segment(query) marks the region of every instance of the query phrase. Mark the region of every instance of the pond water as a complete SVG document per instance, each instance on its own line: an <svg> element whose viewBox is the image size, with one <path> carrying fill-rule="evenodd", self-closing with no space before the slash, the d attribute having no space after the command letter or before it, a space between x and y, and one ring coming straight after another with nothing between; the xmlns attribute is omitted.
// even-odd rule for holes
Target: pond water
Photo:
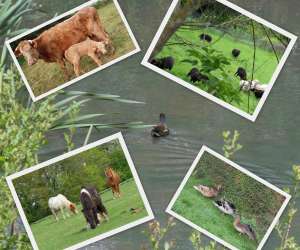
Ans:
<svg viewBox="0 0 300 250"><path fill-rule="evenodd" d="M149 129L132 130L122 131L145 190L156 217L160 222L165 222L168 217L164 210L197 154L203 143L215 150L222 153L222 131L237 129L241 134L240 142L244 148L237 153L234 160L242 166L281 188L291 185L291 166L300 162L300 132L298 124L300 123L300 86L299 82L300 76L300 50L296 48L292 53L270 94L256 122L253 123L196 94L144 67L140 63L170 4L170 0L128 0L119 2L142 49L141 52L121 62L75 84L66 89L71 90L77 90L116 94L122 97L146 102L145 105L120 104L105 102L93 102L86 105L82 112L120 113L103 117L98 121L142 121L149 125L157 121L159 112L166 112L168 124L171 129L171 136L158 140L153 140L150 136ZM254 0L250 1L234 0L233 2L297 35L300 33L299 25L300 17L300 2L296 0L284 1L276 0L271 2L267 0ZM140 249L141 244L146 242L142 231L146 226L139 226L133 229L89 246L85 249L118 249L127 250ZM76 6L85 1L35 0L46 13L41 12L32 20L28 20L26 25L31 27L47 20L57 13L61 13ZM52 132L48 135L49 143L40 153L40 161L45 160L63 153L65 148L62 134ZM185 224L178 222L171 235L177 240L177 249L191 249L188 237L192 230ZM91 141L99 139L118 131L110 129L92 133ZM278 240L274 232L265 245L265 249L273 249L277 246ZM80 146L83 142L87 131L79 130L75 138L76 145ZM293 235L300 235L300 221L299 214L293 229ZM297 206L300 210L300 200Z"/></svg>

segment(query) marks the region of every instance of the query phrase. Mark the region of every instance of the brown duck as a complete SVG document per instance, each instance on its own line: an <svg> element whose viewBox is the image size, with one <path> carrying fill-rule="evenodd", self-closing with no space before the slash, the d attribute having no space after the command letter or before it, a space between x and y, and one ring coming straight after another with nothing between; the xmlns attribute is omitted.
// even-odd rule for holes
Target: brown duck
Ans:
<svg viewBox="0 0 300 250"><path fill-rule="evenodd" d="M152 137L161 137L169 135L169 129L166 123L166 117L164 113L161 113L159 117L160 121L159 123L152 128L151 133Z"/></svg>
<svg viewBox="0 0 300 250"><path fill-rule="evenodd" d="M205 197L212 198L218 196L219 193L221 189L221 185L219 185L215 188L213 187L209 187L202 185L196 185L198 186L193 186L195 190L196 189L199 192Z"/></svg>
<svg viewBox="0 0 300 250"><path fill-rule="evenodd" d="M253 229L250 225L246 224L242 224L240 220L240 216L238 214L235 218L234 222L233 224L236 230L241 234L246 234L249 238L250 239L255 241L256 243L257 241L256 235Z"/></svg>

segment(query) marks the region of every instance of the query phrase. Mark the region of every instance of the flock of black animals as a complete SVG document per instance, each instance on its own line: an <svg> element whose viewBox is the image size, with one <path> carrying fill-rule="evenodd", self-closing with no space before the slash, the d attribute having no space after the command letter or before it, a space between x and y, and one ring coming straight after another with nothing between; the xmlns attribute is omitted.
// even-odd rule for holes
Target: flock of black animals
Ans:
<svg viewBox="0 0 300 250"><path fill-rule="evenodd" d="M173 67L175 62L174 58L171 56L167 56L169 57L158 58L160 59L155 59L155 58L150 61L150 63L162 69L165 69L172 70Z"/></svg>
<svg viewBox="0 0 300 250"><path fill-rule="evenodd" d="M98 214L107 220L108 220L108 215L106 207L104 206L100 196L97 191L94 187L88 187L82 186L80 194L80 199L82 206L82 211L88 224L91 229L95 229L100 222L99 219Z"/></svg>
<svg viewBox="0 0 300 250"><path fill-rule="evenodd" d="M174 58L172 56L168 56L166 57L158 58L154 58L150 60L150 63L162 69L172 70L173 66L174 66L175 62ZM186 76L190 77L190 81L194 83L197 82L201 82L205 83L209 80L208 76L205 75L200 72L200 70L194 67L189 72ZM241 67L239 67L234 75L237 76L242 80L246 81L247 79L247 73L245 69ZM207 41L205 42L211 43L213 39L210 35L203 33L198 37L203 41ZM232 51L232 55L234 58L238 58L240 56L241 52L239 49L235 48ZM255 93L256 98L261 98L264 92L264 91L254 89L251 91ZM153 136L156 137L160 137L159 133L154 132L153 130Z"/></svg>

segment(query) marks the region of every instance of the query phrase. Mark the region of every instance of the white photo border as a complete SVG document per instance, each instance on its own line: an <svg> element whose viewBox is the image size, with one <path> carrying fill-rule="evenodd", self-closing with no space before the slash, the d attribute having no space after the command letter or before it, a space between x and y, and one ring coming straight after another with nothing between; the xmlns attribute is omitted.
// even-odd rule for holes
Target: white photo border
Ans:
<svg viewBox="0 0 300 250"><path fill-rule="evenodd" d="M91 5L97 2L99 0L91 0L68 11L27 31L10 39L4 42L16 66L27 89L33 101L34 102L38 101L60 90L69 86L74 83L79 81L93 74L106 68L127 58L141 51L140 47L135 37L117 0L112 0L122 20L133 43L135 48L131 51L127 53L94 69L82 75L64 83L44 93L37 96L36 97L34 93L13 51L10 45L11 43L36 31L46 26L58 21L63 18L76 12L83 8Z"/></svg>
<svg viewBox="0 0 300 250"><path fill-rule="evenodd" d="M172 209L181 192L189 179L201 158L204 153L206 152L212 155L245 174L273 190L286 198L281 207L278 211L273 221L270 225L266 233L261 241L258 246L257 250L261 250L279 220L280 217L284 211L289 202L291 198L291 195L283 191L277 187L254 174L228 159L222 155L216 152L204 145L201 149L184 178L179 187L172 198L165 211L167 213L188 225L204 234L228 248L234 250L240 250L235 247L224 240L214 235L214 234L199 226L175 212Z"/></svg>
<svg viewBox="0 0 300 250"><path fill-rule="evenodd" d="M156 72L193 91L220 105L225 108L230 110L253 122L255 122L269 94L293 48L296 42L297 38L294 34L290 33L275 25L267 21L232 3L226 0L214 0L216 1L260 23L267 27L272 29L277 32L289 38L290 40L289 44L286 49L272 77L264 94L260 100L254 111L252 115L228 103L189 83L184 80L149 63L150 57L166 26L176 7L180 0L173 0L173 1L164 18L145 55L141 63L144 66L151 69Z"/></svg>
<svg viewBox="0 0 300 250"><path fill-rule="evenodd" d="M68 250L74 250L86 246L95 242L114 235L154 219L154 215L147 197L139 178L139 177L134 165L124 139L121 132L112 135L105 138L89 144L49 160L6 177L7 182L20 215L22 221L31 243L34 250L38 250L39 249L27 219L21 203L18 197L17 193L13 184L13 180L17 178L33 172L45 167L49 166L53 164L88 150L105 144L114 140L118 140L125 156L128 164L130 168L134 180L139 192L148 215L145 217L132 222L94 237L66 248Z"/></svg>

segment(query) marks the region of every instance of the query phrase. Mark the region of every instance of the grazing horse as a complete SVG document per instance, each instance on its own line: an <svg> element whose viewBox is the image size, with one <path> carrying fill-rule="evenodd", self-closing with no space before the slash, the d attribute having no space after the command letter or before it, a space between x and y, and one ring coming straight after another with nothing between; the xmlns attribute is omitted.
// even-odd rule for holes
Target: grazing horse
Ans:
<svg viewBox="0 0 300 250"><path fill-rule="evenodd" d="M105 175L107 178L107 185L112 188L113 197L115 198L119 198L121 197L119 183L120 185L120 178L118 174L110 167L105 169Z"/></svg>
<svg viewBox="0 0 300 250"><path fill-rule="evenodd" d="M75 214L79 213L78 212L74 203L70 202L64 195L60 194L58 194L58 195L54 197L50 197L48 201L48 205L52 213L57 221L59 220L57 212L58 213L60 210L61 212L64 220L65 218L64 209L68 209L70 211ZM67 217L70 216L68 212L67 213Z"/></svg>
<svg viewBox="0 0 300 250"><path fill-rule="evenodd" d="M81 189L80 195L80 199L82 206L82 211L86 219L87 223L87 227L92 228L90 229L95 229L100 222L100 216L104 217L107 222L108 220L108 214L106 209L102 202L101 198L97 191L94 187L84 187L84 185Z"/></svg>

